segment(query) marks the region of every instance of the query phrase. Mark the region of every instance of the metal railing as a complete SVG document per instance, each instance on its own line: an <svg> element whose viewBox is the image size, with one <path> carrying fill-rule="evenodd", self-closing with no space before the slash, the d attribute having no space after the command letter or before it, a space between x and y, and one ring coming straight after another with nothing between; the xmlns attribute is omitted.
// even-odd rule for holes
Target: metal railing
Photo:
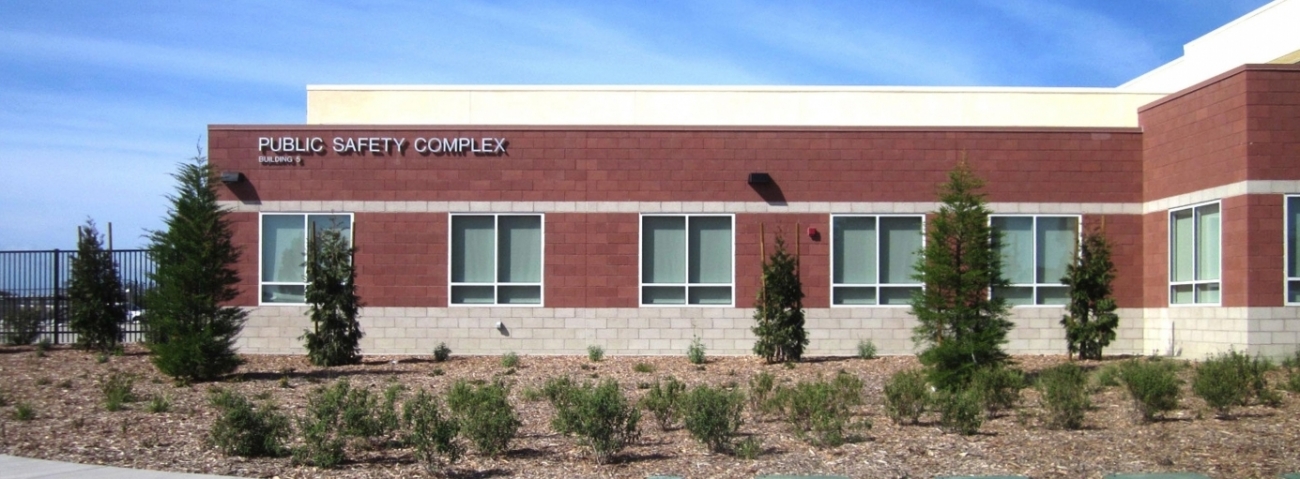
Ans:
<svg viewBox="0 0 1300 479"><path fill-rule="evenodd" d="M5 343L25 329L20 324L35 324L36 340L48 340L55 344L76 342L77 336L68 326L68 299L66 295L73 260L78 252L55 250L33 251L0 251L0 343ZM144 249L110 251L123 288L124 305L128 315L122 323L123 342L144 342L145 332L142 320L144 294L153 284L150 276L156 266Z"/></svg>

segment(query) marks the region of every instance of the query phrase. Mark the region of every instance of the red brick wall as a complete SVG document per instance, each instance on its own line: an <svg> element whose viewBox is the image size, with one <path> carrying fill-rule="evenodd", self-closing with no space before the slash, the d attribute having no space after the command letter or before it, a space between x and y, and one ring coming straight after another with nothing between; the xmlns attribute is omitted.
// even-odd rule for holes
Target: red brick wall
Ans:
<svg viewBox="0 0 1300 479"><path fill-rule="evenodd" d="M1290 70L1250 70L1246 71L1247 95L1248 154L1251 179L1300 179L1300 126L1300 67L1290 66Z"/></svg>
<svg viewBox="0 0 1300 479"><path fill-rule="evenodd" d="M1143 233L1143 244L1141 265L1143 273L1143 298L1142 307L1164 307L1169 305L1168 218L1168 212L1163 211L1142 215Z"/></svg>
<svg viewBox="0 0 1300 479"><path fill-rule="evenodd" d="M759 240L760 224L765 240L764 252L770 256L775 250L775 239L778 234L783 238L788 253L794 255L798 246L800 261L800 277L805 295L804 306L810 308L829 308L830 260L829 256L830 214L737 214L736 219L736 308L753 308L761 287L762 262L765 258L760 252ZM818 229L818 238L814 240L806 234L809 227Z"/></svg>
<svg viewBox="0 0 1300 479"><path fill-rule="evenodd" d="M1144 287L1142 264L1143 234L1143 217L1136 215L1084 215L1083 226L1087 232L1101 227L1111 246L1111 256L1116 268L1116 275L1113 284L1113 295L1118 306L1122 308L1141 307L1144 303L1143 293Z"/></svg>
<svg viewBox="0 0 1300 479"><path fill-rule="evenodd" d="M482 201L763 201L775 195L786 201L933 201L936 185L944 181L946 173L963 154L988 184L989 200L1007 202L1133 202L1141 200L1141 137L1136 131L994 131L838 130L819 131L664 129L514 129L486 130L293 127L213 127L210 131L210 159L219 169L241 171L250 180L233 190L223 189L223 199L261 200ZM302 165L262 166L258 158L257 141L258 136L322 137L328 144L334 137L503 137L509 141L508 156L424 156L409 148L403 155L304 155ZM744 182L748 172L770 172L778 188L764 192L756 191Z"/></svg>
<svg viewBox="0 0 1300 479"><path fill-rule="evenodd" d="M356 213L353 234L356 247L356 260L358 293L367 305L405 307L441 307L447 305L448 240L448 216L444 213Z"/></svg>
<svg viewBox="0 0 1300 479"><path fill-rule="evenodd" d="M582 308L638 307L639 215L624 213L547 213L545 217L546 248L544 285L546 306L562 308Z"/></svg>
<svg viewBox="0 0 1300 479"><path fill-rule="evenodd" d="M1284 252L1285 246L1284 195L1250 195L1244 197L1246 214L1242 228L1246 231L1244 258L1240 260L1244 271L1245 305L1253 307L1275 307L1282 306L1284 302Z"/></svg>
<svg viewBox="0 0 1300 479"><path fill-rule="evenodd" d="M1246 75L1239 73L1160 102L1140 110L1139 121L1142 128L1145 194L1145 200L1149 201L1236 182L1247 179L1247 116Z"/></svg>

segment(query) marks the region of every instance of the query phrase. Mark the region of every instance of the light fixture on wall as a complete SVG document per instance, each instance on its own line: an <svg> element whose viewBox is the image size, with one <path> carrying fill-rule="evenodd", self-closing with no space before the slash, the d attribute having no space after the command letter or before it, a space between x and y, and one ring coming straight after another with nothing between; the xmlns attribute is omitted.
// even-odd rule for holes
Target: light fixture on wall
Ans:
<svg viewBox="0 0 1300 479"><path fill-rule="evenodd" d="M224 171L220 173L220 178L223 183L230 184L238 183L242 181L244 177L241 172L235 171Z"/></svg>
<svg viewBox="0 0 1300 479"><path fill-rule="evenodd" d="M753 172L748 174L748 178L747 180L748 184L756 186L761 185L767 185L772 183L772 178L768 173L760 172Z"/></svg>

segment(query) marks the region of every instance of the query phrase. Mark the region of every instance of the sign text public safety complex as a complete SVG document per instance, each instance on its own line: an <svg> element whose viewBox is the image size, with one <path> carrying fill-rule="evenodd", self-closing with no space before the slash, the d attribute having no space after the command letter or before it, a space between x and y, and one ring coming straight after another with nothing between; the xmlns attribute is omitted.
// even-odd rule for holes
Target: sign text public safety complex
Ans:
<svg viewBox="0 0 1300 479"><path fill-rule="evenodd" d="M480 138L458 137L449 138L419 137L413 139L389 137L335 137L327 143L323 137L258 137L258 151L273 153L269 156L259 156L259 162L265 164L300 163L302 158L286 155L323 154L328 150L336 154L349 155L379 154L386 155L403 155L409 148L422 155L463 155L467 154L497 156L506 155L507 141L503 138Z"/></svg>

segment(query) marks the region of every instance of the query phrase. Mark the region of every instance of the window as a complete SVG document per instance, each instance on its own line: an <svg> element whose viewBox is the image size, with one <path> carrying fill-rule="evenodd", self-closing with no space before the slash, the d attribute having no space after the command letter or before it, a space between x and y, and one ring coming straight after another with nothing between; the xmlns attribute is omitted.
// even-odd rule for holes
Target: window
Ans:
<svg viewBox="0 0 1300 479"><path fill-rule="evenodd" d="M1170 304L1215 304L1219 302L1220 291L1220 206L1217 202L1171 211L1170 216Z"/></svg>
<svg viewBox="0 0 1300 479"><path fill-rule="evenodd" d="M995 215L990 218L991 228L1001 233L998 246L1002 255L1002 274L1010 283L1007 288L995 290L993 295L1003 298L1011 305L1065 305L1068 301L1068 287L1061 281L1074 257L1079 235L1080 218L1076 216L1009 216Z"/></svg>
<svg viewBox="0 0 1300 479"><path fill-rule="evenodd" d="M641 305L733 305L734 253L733 217L729 216L687 215L668 216L646 215L642 217L641 272Z"/></svg>
<svg viewBox="0 0 1300 479"><path fill-rule="evenodd" d="M1300 200L1300 196L1286 196L1286 248L1284 257L1286 258L1286 304L1300 304L1300 236Z"/></svg>
<svg viewBox="0 0 1300 479"><path fill-rule="evenodd" d="M261 216L261 254L260 258L261 302L269 303L301 304L305 302L307 232L328 229L338 229L351 242L352 214L290 214L266 213Z"/></svg>
<svg viewBox="0 0 1300 479"><path fill-rule="evenodd" d="M543 241L542 217L538 215L502 215L452 215L450 233L450 303L454 305L540 305L542 301Z"/></svg>
<svg viewBox="0 0 1300 479"><path fill-rule="evenodd" d="M912 278L917 252L921 249L923 240L923 216L883 216L837 215L832 217L832 305L852 306L871 305L908 305L913 292L921 290L922 285Z"/></svg>

